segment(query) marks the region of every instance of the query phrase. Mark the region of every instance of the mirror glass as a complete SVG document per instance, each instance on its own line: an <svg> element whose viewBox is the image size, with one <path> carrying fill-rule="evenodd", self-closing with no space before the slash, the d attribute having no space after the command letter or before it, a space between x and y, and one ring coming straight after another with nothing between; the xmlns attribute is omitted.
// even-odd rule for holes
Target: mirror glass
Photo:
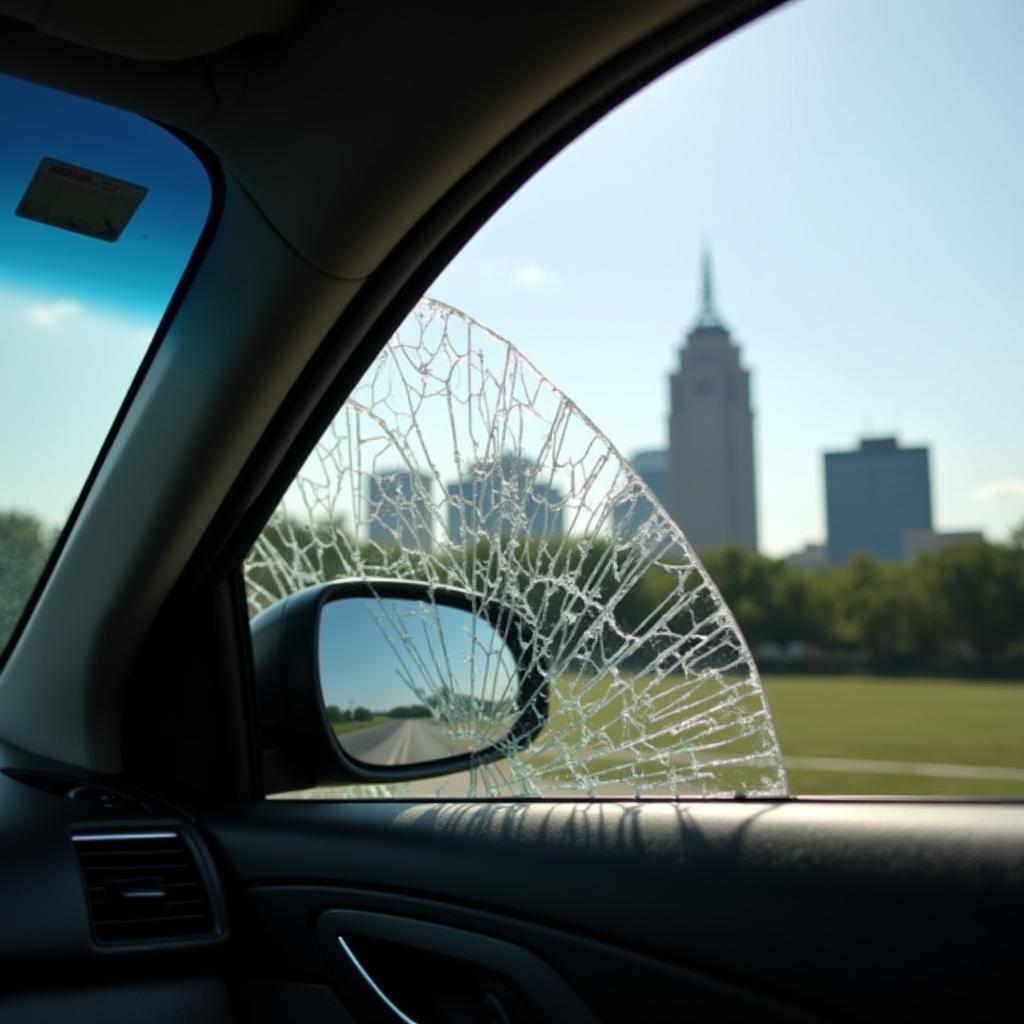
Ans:
<svg viewBox="0 0 1024 1024"><path fill-rule="evenodd" d="M519 679L516 658L499 633L483 618L466 609L439 605L426 600L353 596L328 602L321 611L319 635L319 665L322 694L329 722L346 755L373 766L397 766L428 762L484 749L507 736L518 716Z"/></svg>

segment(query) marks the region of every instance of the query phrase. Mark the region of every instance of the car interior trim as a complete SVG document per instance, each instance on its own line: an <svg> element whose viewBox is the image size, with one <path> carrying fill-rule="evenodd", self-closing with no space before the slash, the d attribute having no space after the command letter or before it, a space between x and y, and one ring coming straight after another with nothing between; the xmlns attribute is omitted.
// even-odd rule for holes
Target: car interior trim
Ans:
<svg viewBox="0 0 1024 1024"><path fill-rule="evenodd" d="M419 1024L403 1012L387 995L377 984L353 952L343 937L339 935L337 941L342 951L362 978L377 996L391 1011L402 1024Z"/></svg>
<svg viewBox="0 0 1024 1024"><path fill-rule="evenodd" d="M72 842L76 843L99 842L119 840L146 839L164 839L177 838L178 834L174 832L125 832L121 833L89 833L72 835Z"/></svg>

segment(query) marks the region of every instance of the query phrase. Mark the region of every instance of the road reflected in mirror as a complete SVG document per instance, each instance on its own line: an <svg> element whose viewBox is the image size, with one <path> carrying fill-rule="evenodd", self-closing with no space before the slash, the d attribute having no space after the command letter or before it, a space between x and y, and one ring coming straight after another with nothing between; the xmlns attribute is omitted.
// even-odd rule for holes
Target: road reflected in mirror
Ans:
<svg viewBox="0 0 1024 1024"><path fill-rule="evenodd" d="M319 634L319 667L322 693L327 718L340 746L349 757L372 766L406 766L484 750L507 737L517 718L519 686L516 658L500 634L486 620L468 609L438 605L426 600L357 596L340 598L322 607Z"/></svg>

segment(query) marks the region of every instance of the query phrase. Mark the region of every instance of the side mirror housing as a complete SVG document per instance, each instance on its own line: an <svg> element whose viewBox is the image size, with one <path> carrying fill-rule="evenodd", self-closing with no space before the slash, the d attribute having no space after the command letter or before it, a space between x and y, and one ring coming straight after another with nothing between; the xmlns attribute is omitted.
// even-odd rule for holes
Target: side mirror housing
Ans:
<svg viewBox="0 0 1024 1024"><path fill-rule="evenodd" d="M529 745L547 723L548 687L543 660L532 649L533 636L523 618L505 606L457 589L415 582L360 578L316 585L282 599L252 620L257 711L265 791L278 792L327 784L394 783L450 775L510 756Z"/></svg>

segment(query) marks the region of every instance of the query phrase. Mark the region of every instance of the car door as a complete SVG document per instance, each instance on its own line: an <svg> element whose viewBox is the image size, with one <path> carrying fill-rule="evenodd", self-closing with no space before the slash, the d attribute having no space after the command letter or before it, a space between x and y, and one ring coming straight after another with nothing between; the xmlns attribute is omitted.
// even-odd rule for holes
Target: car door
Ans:
<svg viewBox="0 0 1024 1024"><path fill-rule="evenodd" d="M5 803L20 846L4 879L37 974L8 981L7 1010L33 1019L48 970L68 987L45 1010L117 1018L416 1021L1013 1019L1024 819L1019 802L791 798L756 667L732 615L681 535L628 463L558 389L484 327L440 306L415 307L431 278L520 181L616 101L770 4L734 4L560 7L553 13L506 8L483 28L452 6L430 16L427 53L419 14L342 25L323 9L283 54L258 37L242 49L260 72L242 90L228 61L203 65L224 103L244 93L239 115L219 121L200 104L166 111L207 142L225 166L219 230L163 331L165 339L3 671ZM645 664L685 664L737 745L727 766L693 758L685 771L655 743L634 686L606 719L559 726L565 760L552 766L551 750L512 782L490 761L467 793L303 792L322 782L353 787L360 779L330 777L321 750L283 733L250 631L250 614L323 579L421 581L439 566L408 555L427 544L408 514L390 520L391 541L331 563L316 531L282 550L279 505L321 439L362 437L380 409L360 398L382 365L426 370L409 395L446 397L422 383L449 352L428 330L444 320L472 352L481 335L509 371L488 394L515 398L527 423L581 432L567 463L583 484L518 487L502 446L465 463L491 481L460 506L497 539L507 571L455 578L456 588L509 608L512 578L565 595L533 627L566 674L577 663L636 667L622 633L594 648L590 618L575 632L565 625L581 592L593 618L629 607L632 554L672 575L677 604L632 629L656 646ZM501 52L507 92L486 76L465 125L417 167L312 148L325 164L290 166L282 131L309 123L311 136L331 126L313 115L320 98L287 83L319 61L319 85L360 66L360 47L383 38L415 67L464 59L483 76L498 32L517 42L534 64ZM593 585L595 560L565 558L539 573L538 547L505 545L481 503L501 480L511 517L587 510L586 482L610 473L589 536L600 563L613 505L645 529L622 558L604 560L615 586ZM199 931L169 934L132 909L128 936L102 934L93 889L122 907L166 900L162 845L130 877L91 852L122 859L151 843L175 845L204 901ZM362 69L386 118L366 129L383 148L399 120L424 144L438 131L407 95L386 103L393 73ZM302 195L337 165L353 168L345 223ZM438 125L468 71L421 88ZM419 508L405 489L379 490L374 504ZM409 458L375 464L370 474L424 468ZM59 698L74 710L51 726L43 711ZM640 722L636 742L623 747L619 719ZM602 757L578 756L585 725ZM7 925L5 960L17 960L17 932ZM522 750L523 761L545 750L543 732ZM407 440L418 428L407 404L401 412ZM139 82L196 68L166 65ZM402 349L402 328L426 331Z"/></svg>
<svg viewBox="0 0 1024 1024"><path fill-rule="evenodd" d="M572 393L564 394L512 346L461 311L428 300L402 322L317 441L251 552L245 570L251 612L329 579L393 579L453 585L518 608L555 607L555 624L532 618L560 704L582 701L579 728L555 713L527 751L510 754L517 767L385 786L351 777L332 784L299 756L290 774L266 760L265 785L285 792L254 810L215 812L206 822L237 879L243 879L254 941L273 980L256 988L285 1001L299 991L333 1009L326 987L357 1017L424 1020L487 1019L736 1020L1002 1016L1010 965L997 951L1010 920L1001 904L1016 885L1019 807L989 802L793 798L785 791L772 734L750 725L738 756L716 734L719 706L745 707L744 724L757 721L756 669L729 613L652 493L593 425L573 422ZM615 622L625 623L634 584L629 560L611 561L614 586L597 587L602 539L612 547L627 540L638 571L676 572L679 604L622 630L639 649L665 642L639 661L612 640L588 644L588 601ZM715 677L699 721L719 757L709 773L677 771L672 758L695 747L683 711L671 719L681 744L659 743L659 727L641 698L652 689L671 702L654 666L668 649L688 685ZM633 745L566 682L576 659L599 677L626 665L626 696L610 717L630 716L641 742ZM536 517L547 518L539 535L581 552L577 564L528 539ZM706 268L699 327L720 329ZM705 654L708 620L715 620L729 669ZM706 585L708 607L683 623L677 611ZM276 735L268 752L291 761L295 756ZM518 585L545 591L532 605L515 592ZM496 581L481 564L493 557L502 568ZM569 614L580 616L580 633L563 626ZM571 532L560 523L584 510ZM598 466L614 481L601 491ZM343 750L353 734L336 730ZM951 941L960 926L973 938Z"/></svg>

